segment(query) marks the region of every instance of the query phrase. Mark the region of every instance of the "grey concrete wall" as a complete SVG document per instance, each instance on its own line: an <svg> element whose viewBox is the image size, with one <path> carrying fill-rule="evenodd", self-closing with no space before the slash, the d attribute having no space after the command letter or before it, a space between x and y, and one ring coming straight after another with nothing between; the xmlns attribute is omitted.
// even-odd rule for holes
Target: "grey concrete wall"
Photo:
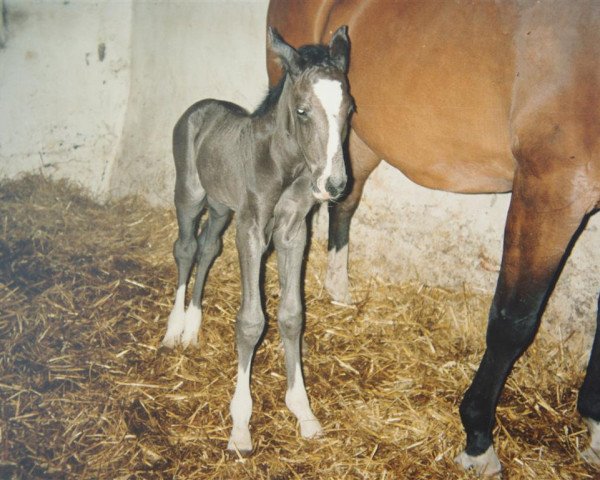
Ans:
<svg viewBox="0 0 600 480"><path fill-rule="evenodd" d="M180 114L194 101L209 97L227 99L252 109L265 93L267 81L264 60L264 38L267 1L158 1L106 0L94 3L83 0L37 2L22 0L6 0L7 12L6 47L0 50L0 176L14 176L23 171L41 171L48 175L65 176L79 182L100 198L140 193L156 203L170 205L174 180L170 141L171 129ZM369 181L353 227L351 255L369 269L362 273L354 262L351 267L355 276L376 274L389 279L417 279L430 284L494 291L509 195L460 195L423 189L386 164L379 167ZM552 299L546 317L556 333L566 335L572 327L592 329L600 280L600 215L595 216L579 240ZM324 235L324 212L317 224L319 234Z"/></svg>

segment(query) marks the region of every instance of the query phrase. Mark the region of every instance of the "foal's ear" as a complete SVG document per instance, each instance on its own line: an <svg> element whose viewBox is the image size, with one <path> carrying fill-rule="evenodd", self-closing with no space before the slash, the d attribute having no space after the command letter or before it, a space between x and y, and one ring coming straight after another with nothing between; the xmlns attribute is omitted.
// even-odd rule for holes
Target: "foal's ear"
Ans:
<svg viewBox="0 0 600 480"><path fill-rule="evenodd" d="M349 62L349 57L350 45L349 38L347 34L347 26L344 25L337 29L332 38L329 45L330 56L335 66L345 73L347 73Z"/></svg>
<svg viewBox="0 0 600 480"><path fill-rule="evenodd" d="M268 41L269 49L278 57L286 71L292 75L297 75L301 72L300 61L300 56L296 50L288 44L285 41L277 31L277 30L272 27L268 27Z"/></svg>

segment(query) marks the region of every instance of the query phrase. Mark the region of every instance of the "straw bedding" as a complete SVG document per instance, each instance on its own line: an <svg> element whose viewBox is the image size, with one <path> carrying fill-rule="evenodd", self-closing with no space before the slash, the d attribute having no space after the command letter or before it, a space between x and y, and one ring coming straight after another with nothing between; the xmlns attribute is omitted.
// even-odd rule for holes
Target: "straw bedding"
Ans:
<svg viewBox="0 0 600 480"><path fill-rule="evenodd" d="M292 416L284 406L285 380L282 353L276 326L277 279L273 257L266 266L266 300L270 327L256 355L253 372L254 409L251 424L256 453L245 460L225 453L230 424L229 405L235 381L234 317L239 304L240 285L232 226L226 235L224 252L213 267L206 286L200 349L171 351L159 347L174 293L175 266L170 251L177 231L172 209L155 209L134 198L99 205L74 186L34 176L0 184L0 478L87 479L199 478L204 479L472 478L452 464L464 441L457 407L482 354L489 296L413 283L391 284L359 274L360 263L353 261L355 307L332 305L322 287L326 254L323 244L313 239L306 275L306 327L304 349L305 380L313 407L327 434L319 441L302 441ZM509 379L498 410L497 449L509 479L593 479L600 474L577 457L588 441L582 422L575 410L576 395L583 376L582 361L589 355L583 341L572 336L568 350L542 330Z"/></svg>

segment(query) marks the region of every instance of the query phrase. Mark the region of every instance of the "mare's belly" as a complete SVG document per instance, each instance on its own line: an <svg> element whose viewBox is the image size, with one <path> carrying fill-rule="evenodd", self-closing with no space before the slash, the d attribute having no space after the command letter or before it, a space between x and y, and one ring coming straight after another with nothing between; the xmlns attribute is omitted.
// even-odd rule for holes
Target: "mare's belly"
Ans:
<svg viewBox="0 0 600 480"><path fill-rule="evenodd" d="M514 167L510 144L509 123L513 84L515 77L513 36L517 19L510 3L477 2L468 5L458 2L372 2L345 18L353 41L349 76L352 93L356 101L357 111L352 121L356 131L373 150L418 183L431 188L463 192L510 191ZM334 13L331 22L341 21Z"/></svg>

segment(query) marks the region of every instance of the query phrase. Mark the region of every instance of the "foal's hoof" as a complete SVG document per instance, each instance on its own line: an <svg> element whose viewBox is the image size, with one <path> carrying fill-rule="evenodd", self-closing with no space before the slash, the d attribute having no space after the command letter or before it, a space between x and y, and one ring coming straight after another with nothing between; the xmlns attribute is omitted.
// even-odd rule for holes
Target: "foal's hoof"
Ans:
<svg viewBox="0 0 600 480"><path fill-rule="evenodd" d="M472 470L480 475L489 476L498 475L501 471L501 465L492 445L490 446L487 451L480 455L474 456L469 455L464 451L455 458L455 462L465 470Z"/></svg>
<svg viewBox="0 0 600 480"><path fill-rule="evenodd" d="M227 450L232 453L238 454L243 457L249 456L253 453L253 449L250 432L249 431L233 431L228 442Z"/></svg>
<svg viewBox="0 0 600 480"><path fill-rule="evenodd" d="M180 334L176 334L167 332L161 342L161 345L168 348L172 349L176 347L180 342Z"/></svg>
<svg viewBox="0 0 600 480"><path fill-rule="evenodd" d="M322 437L324 433L323 429L319 421L315 417L314 419L304 420L300 421L300 432L302 437L306 439L316 439Z"/></svg>
<svg viewBox="0 0 600 480"><path fill-rule="evenodd" d="M183 348L192 347L198 347L198 337L202 319L202 314L201 309L192 304L191 304L186 311L185 316L185 321L183 330L181 334L181 344Z"/></svg>
<svg viewBox="0 0 600 480"><path fill-rule="evenodd" d="M198 337L198 331L191 332L186 329L181 336L180 343L184 349L190 347L195 348L199 346Z"/></svg>
<svg viewBox="0 0 600 480"><path fill-rule="evenodd" d="M596 450L591 447L590 447L581 453L581 456L585 462L586 462L597 467L600 467L600 451Z"/></svg>

